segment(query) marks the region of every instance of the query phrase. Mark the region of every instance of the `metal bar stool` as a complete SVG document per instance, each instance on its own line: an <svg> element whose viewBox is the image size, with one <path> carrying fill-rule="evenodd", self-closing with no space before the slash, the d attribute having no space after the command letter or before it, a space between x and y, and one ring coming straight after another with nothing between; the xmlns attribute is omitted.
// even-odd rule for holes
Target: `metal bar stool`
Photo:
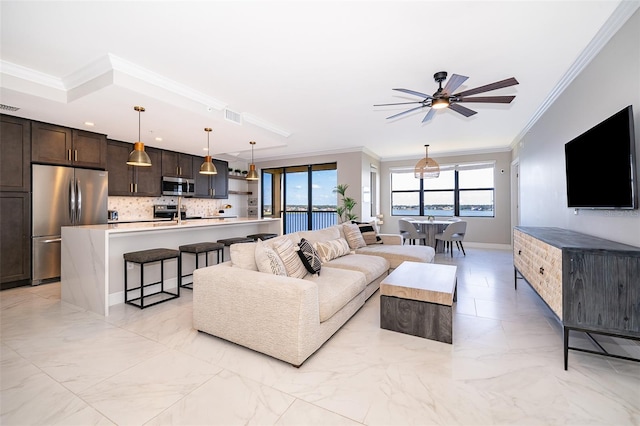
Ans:
<svg viewBox="0 0 640 426"><path fill-rule="evenodd" d="M195 254L195 269L199 269L199 254L204 253L205 255L205 266L209 266L208 259L208 254L213 251L216 251L217 263L224 261L224 244L216 242L201 242L199 243L190 244L179 246L179 261L182 272L182 259L183 253ZM183 278L190 276L193 276L193 272L185 275L180 274L179 286L183 288L193 289L193 282L183 284Z"/></svg>
<svg viewBox="0 0 640 426"><path fill-rule="evenodd" d="M254 241L260 240L264 241L273 238L277 237L278 235L274 233L259 233L255 234L247 235L247 239L248 237Z"/></svg>
<svg viewBox="0 0 640 426"><path fill-rule="evenodd" d="M179 261L179 251L171 249L159 248L126 253L123 255L125 263L124 268L124 281L125 303L139 307L141 309L174 299L180 296L180 286L176 286L176 293L166 291L164 287L164 260L176 259L177 263L177 276L179 277L181 273L181 266ZM144 265L160 261L161 270L160 273L160 281L144 284ZM140 287L128 288L128 279L127 268L129 262L140 265ZM150 293L145 294L144 288L160 284L160 290ZM145 298L161 295L161 299L145 305ZM139 297L129 298L129 292L140 290Z"/></svg>
<svg viewBox="0 0 640 426"><path fill-rule="evenodd" d="M236 243L241 243L254 242L254 240L250 238L246 237L231 237L233 238L229 238L217 240L218 243L221 243L225 245L223 246L229 246Z"/></svg>

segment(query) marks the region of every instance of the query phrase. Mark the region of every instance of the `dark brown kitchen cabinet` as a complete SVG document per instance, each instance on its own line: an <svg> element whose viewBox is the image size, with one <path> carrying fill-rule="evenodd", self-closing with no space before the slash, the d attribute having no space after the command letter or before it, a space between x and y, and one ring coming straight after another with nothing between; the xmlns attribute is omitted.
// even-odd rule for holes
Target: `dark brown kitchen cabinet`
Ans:
<svg viewBox="0 0 640 426"><path fill-rule="evenodd" d="M30 194L26 192L0 192L0 235L3 235L0 239L0 284L2 289L16 286L14 285L6 285L6 283L19 282L23 280L29 280L31 275L30 224L31 217L30 204Z"/></svg>
<svg viewBox="0 0 640 426"><path fill-rule="evenodd" d="M204 160L204 157L193 156L193 167L195 183L195 198L205 198L224 199L228 198L228 162L221 160L211 159L216 168L218 173L214 175L204 175L199 173L200 167Z"/></svg>
<svg viewBox="0 0 640 426"><path fill-rule="evenodd" d="M55 125L37 122L32 122L31 137L32 161L38 163L61 165L101 169L107 169L107 158L106 136L104 135L81 130L77 130Z"/></svg>
<svg viewBox="0 0 640 426"><path fill-rule="evenodd" d="M194 178L193 167L193 158L194 156L182 153L172 151L162 150L162 176L167 176L189 178Z"/></svg>
<svg viewBox="0 0 640 426"><path fill-rule="evenodd" d="M0 172L0 191L30 192L30 186L31 137L31 124L29 120L19 118L5 115L0 115L1 124L0 133L0 159L1 163Z"/></svg>
<svg viewBox="0 0 640 426"><path fill-rule="evenodd" d="M214 194L213 198L220 199L228 199L228 162L226 161L213 159L212 161L216 168L218 173L215 177L215 181L213 186L214 190Z"/></svg>
<svg viewBox="0 0 640 426"><path fill-rule="evenodd" d="M133 144L119 141L107 140L107 165L109 184L109 196L161 196L161 150L150 147L144 147L151 160L153 166L147 167L140 167L130 166L126 164L129 154L133 149Z"/></svg>

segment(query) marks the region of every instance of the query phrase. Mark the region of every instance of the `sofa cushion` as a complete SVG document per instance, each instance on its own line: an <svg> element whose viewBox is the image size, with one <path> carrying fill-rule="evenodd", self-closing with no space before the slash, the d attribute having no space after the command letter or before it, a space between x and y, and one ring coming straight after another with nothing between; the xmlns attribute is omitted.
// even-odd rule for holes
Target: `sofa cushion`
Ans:
<svg viewBox="0 0 640 426"><path fill-rule="evenodd" d="M309 273L314 274L319 274L321 269L321 261L320 257L318 253L314 248L312 244L305 239L303 237L298 245L299 247L298 254L302 262Z"/></svg>
<svg viewBox="0 0 640 426"><path fill-rule="evenodd" d="M350 253L350 249L348 244L346 240L342 238L338 238L333 240L322 242L317 242L313 244L314 247L318 252L320 256L322 263L325 263L331 260L339 257L344 256Z"/></svg>
<svg viewBox="0 0 640 426"><path fill-rule="evenodd" d="M286 270L287 276L297 278L304 278L308 272L296 252L300 248L287 238L269 240L263 243L272 247L282 261ZM278 240L274 243L271 243L272 240Z"/></svg>
<svg viewBox="0 0 640 426"><path fill-rule="evenodd" d="M309 231L299 231L298 234L300 239L304 238L311 243L324 242L337 239L341 237L340 230L341 227L337 226L332 226L324 229Z"/></svg>
<svg viewBox="0 0 640 426"><path fill-rule="evenodd" d="M367 244L364 239L359 227L357 224L349 223L345 223L343 226L343 231L350 248L353 250L366 246Z"/></svg>
<svg viewBox="0 0 640 426"><path fill-rule="evenodd" d="M309 275L305 279L315 282L318 289L318 301L320 322L326 321L351 301L351 300L365 289L367 282L364 274L356 271L344 270L336 268L323 269L321 276L315 276Z"/></svg>
<svg viewBox="0 0 640 426"><path fill-rule="evenodd" d="M391 268L396 269L403 261L410 261L428 263L433 262L435 255L435 251L431 246L411 245L393 245L388 244L384 245L374 245L355 250L357 254L359 254L382 257L388 260Z"/></svg>
<svg viewBox="0 0 640 426"><path fill-rule="evenodd" d="M264 244L262 240L258 240L256 244L255 255L255 260L257 267L260 272L283 276L288 276L284 265L281 259L275 251L268 245Z"/></svg>
<svg viewBox="0 0 640 426"><path fill-rule="evenodd" d="M255 259L255 255L256 243L250 242L252 243L246 242L248 243L239 243L233 244L229 246L230 255L232 266L237 267L244 269L250 270L257 271L258 269Z"/></svg>
<svg viewBox="0 0 640 426"><path fill-rule="evenodd" d="M372 282L389 270L389 263L385 258L378 256L370 256L362 254L348 254L350 255L337 258L323 264L323 272L330 268L335 268L358 271L364 273L366 278L367 284Z"/></svg>

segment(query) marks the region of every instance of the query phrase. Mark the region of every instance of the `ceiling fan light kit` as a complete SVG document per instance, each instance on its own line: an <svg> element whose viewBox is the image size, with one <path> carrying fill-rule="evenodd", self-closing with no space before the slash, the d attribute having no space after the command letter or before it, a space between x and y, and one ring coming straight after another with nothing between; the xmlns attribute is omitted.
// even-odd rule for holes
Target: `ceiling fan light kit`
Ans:
<svg viewBox="0 0 640 426"><path fill-rule="evenodd" d="M519 84L517 80L513 77L475 88L453 94L469 77L453 74L443 89L442 83L447 77L447 72L443 71L434 74L434 79L439 86L436 92L432 95L407 89L399 88L392 89L404 93L423 98L421 101L381 104L374 105L374 107L379 106L386 106L416 104L421 105L388 117L386 119L393 119L429 106L431 109L423 118L422 123L428 122L433 117L435 110L448 108L468 118L477 112L459 104L464 102L487 103L511 103L516 96L493 96L467 97L474 95Z"/></svg>
<svg viewBox="0 0 640 426"><path fill-rule="evenodd" d="M149 156L144 150L144 144L140 140L140 127L141 112L145 112L145 108L140 106L134 106L134 110L138 112L139 117L138 134L138 141L134 143L134 150L130 153L126 164L134 166L150 167L152 164Z"/></svg>
<svg viewBox="0 0 640 426"><path fill-rule="evenodd" d="M212 162L212 158L210 154L209 136L212 129L210 128L204 128L204 131L207 132L207 154L203 163L200 168L199 173L206 175L213 175L217 174L217 170L215 166Z"/></svg>
<svg viewBox="0 0 640 426"><path fill-rule="evenodd" d="M433 159L428 157L428 149L429 145L427 144L425 147L425 158L421 159L416 165L414 170L414 174L415 178L420 179L438 178L440 173L440 168L438 163Z"/></svg>

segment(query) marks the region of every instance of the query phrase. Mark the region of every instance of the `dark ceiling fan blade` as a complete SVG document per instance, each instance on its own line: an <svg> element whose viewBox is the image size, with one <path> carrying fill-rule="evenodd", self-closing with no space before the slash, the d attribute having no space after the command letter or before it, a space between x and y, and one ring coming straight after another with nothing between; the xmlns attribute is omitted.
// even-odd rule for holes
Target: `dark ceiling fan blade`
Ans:
<svg viewBox="0 0 640 426"><path fill-rule="evenodd" d="M430 95L419 92L413 91L408 89L396 88L392 90L395 90L400 91L405 93L410 94L424 98L428 99L432 99L434 98Z"/></svg>
<svg viewBox="0 0 640 426"><path fill-rule="evenodd" d="M485 96L481 97L464 97L456 99L455 102L466 102L489 103L511 103L515 96Z"/></svg>
<svg viewBox="0 0 640 426"><path fill-rule="evenodd" d="M373 105L374 107L381 106L386 106L399 105L412 104L421 103L424 101L415 101L411 102L393 103L383 104L379 104Z"/></svg>
<svg viewBox="0 0 640 426"><path fill-rule="evenodd" d="M477 113L477 112L458 104L453 103L451 104L447 107L467 117L471 116Z"/></svg>
<svg viewBox="0 0 640 426"><path fill-rule="evenodd" d="M423 108L424 106L423 104L422 106L416 107L402 112L391 116L387 117L387 119L392 119L403 115Z"/></svg>
<svg viewBox="0 0 640 426"><path fill-rule="evenodd" d="M494 90L519 84L517 80L514 77L507 79L489 84L455 94L453 96L457 97L461 97L468 96Z"/></svg>
<svg viewBox="0 0 640 426"><path fill-rule="evenodd" d="M443 95L448 96L452 93L461 85L468 79L468 77L456 74L452 74L447 83L443 89Z"/></svg>
<svg viewBox="0 0 640 426"><path fill-rule="evenodd" d="M432 108L429 111L425 116L422 121L422 123L424 123L430 120L435 114L436 110Z"/></svg>

